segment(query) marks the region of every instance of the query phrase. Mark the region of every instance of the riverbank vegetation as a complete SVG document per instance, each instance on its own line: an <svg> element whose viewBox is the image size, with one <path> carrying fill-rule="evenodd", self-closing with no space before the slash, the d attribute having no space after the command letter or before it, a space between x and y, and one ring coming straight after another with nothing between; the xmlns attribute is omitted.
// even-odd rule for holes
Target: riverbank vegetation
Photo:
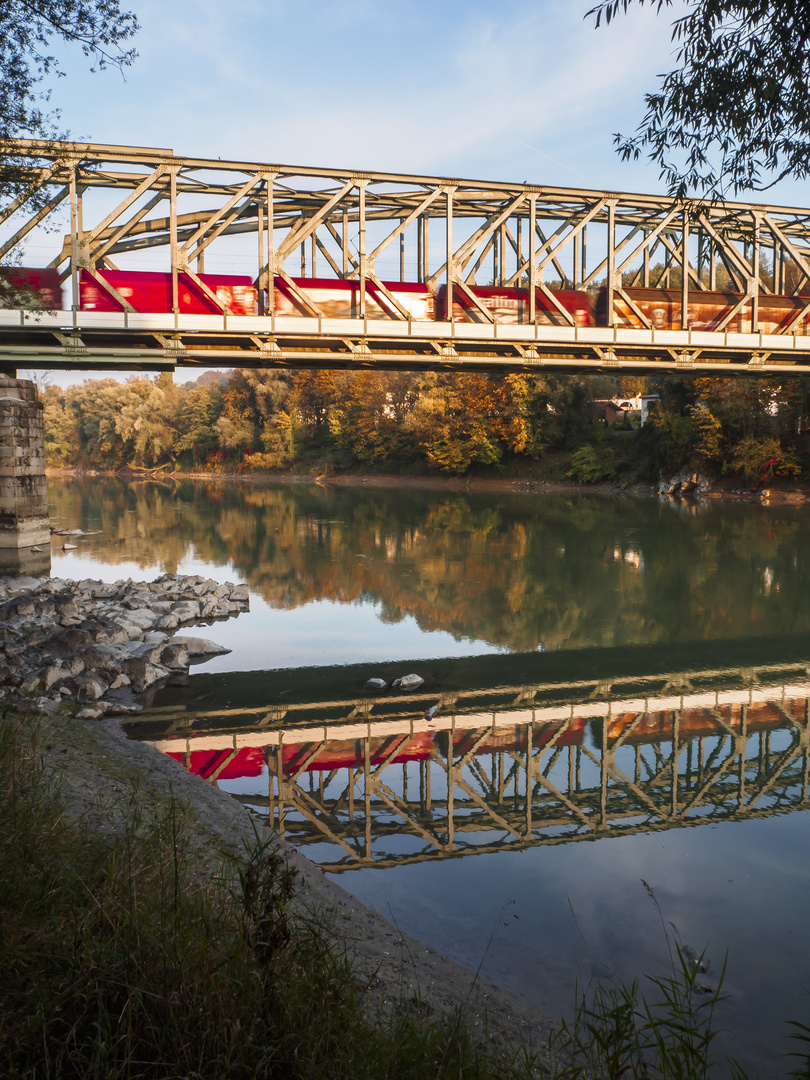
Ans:
<svg viewBox="0 0 810 1080"><path fill-rule="evenodd" d="M403 475L450 475L519 476L544 481L645 483L689 467L713 479L753 485L774 480L810 478L807 381L795 378L780 382L757 378L563 376L517 372L511 374L359 371L296 371L243 369L221 374L209 373L194 382L176 385L170 374L135 376L123 384L108 378L65 389L50 387L45 391L46 457L50 467L113 469L162 467L198 472L396 472ZM606 401L656 395L646 424L627 410L615 424L606 422Z"/></svg>

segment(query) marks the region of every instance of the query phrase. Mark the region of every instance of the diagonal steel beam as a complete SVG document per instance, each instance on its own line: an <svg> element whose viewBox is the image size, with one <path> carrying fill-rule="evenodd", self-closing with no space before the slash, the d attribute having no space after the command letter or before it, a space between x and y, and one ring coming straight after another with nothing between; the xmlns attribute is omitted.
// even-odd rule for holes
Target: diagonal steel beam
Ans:
<svg viewBox="0 0 810 1080"><path fill-rule="evenodd" d="M0 225L6 221L58 172L67 164L65 158L59 158L48 168L39 173L31 183L7 206L0 211Z"/></svg>
<svg viewBox="0 0 810 1080"><path fill-rule="evenodd" d="M89 232L85 232L81 238L82 242L89 244L98 237L100 233L121 216L121 214L147 190L153 186L167 171L167 165L160 165L119 203L117 207L108 213L104 219Z"/></svg>
<svg viewBox="0 0 810 1080"><path fill-rule="evenodd" d="M71 189L67 186L60 189L37 213L18 229L16 233L0 247L0 258L4 257L13 248L54 209L69 195Z"/></svg>
<svg viewBox="0 0 810 1080"><path fill-rule="evenodd" d="M321 207L318 211L301 221L297 228L293 228L287 237L277 249L277 257L284 260L303 240L307 239L320 223L356 184L356 180L352 178L341 186Z"/></svg>
<svg viewBox="0 0 810 1080"><path fill-rule="evenodd" d="M229 212L250 192L261 182L266 179L266 174L262 173L251 176L226 203L215 211L202 223L194 234L186 241L181 250L187 256L191 246L201 240L214 224L224 221L227 225ZM205 244L199 246L204 247L211 240L206 240Z"/></svg>

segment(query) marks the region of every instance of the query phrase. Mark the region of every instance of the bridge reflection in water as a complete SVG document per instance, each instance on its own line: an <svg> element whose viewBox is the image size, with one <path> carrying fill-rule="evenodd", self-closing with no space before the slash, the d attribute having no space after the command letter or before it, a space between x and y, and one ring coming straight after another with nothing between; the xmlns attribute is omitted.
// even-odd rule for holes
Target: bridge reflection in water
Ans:
<svg viewBox="0 0 810 1080"><path fill-rule="evenodd" d="M311 701L195 711L175 706L145 712L128 728L210 781L226 787L329 872L412 863L500 850L548 845L785 813L808 808L810 684L807 664L781 664L752 669L682 672L601 680L327 701ZM440 707L433 721L424 717L432 704Z"/></svg>

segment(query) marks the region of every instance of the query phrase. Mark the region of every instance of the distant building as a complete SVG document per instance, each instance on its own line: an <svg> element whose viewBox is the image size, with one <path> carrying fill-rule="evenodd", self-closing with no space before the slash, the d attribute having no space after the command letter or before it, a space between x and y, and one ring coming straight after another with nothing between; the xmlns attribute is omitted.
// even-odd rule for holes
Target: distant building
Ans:
<svg viewBox="0 0 810 1080"><path fill-rule="evenodd" d="M603 399L597 399L593 402L599 411L600 418L605 420L606 424L610 426L617 422L628 421L637 423L642 427L648 418L651 403L659 400L659 394L649 394L625 398Z"/></svg>

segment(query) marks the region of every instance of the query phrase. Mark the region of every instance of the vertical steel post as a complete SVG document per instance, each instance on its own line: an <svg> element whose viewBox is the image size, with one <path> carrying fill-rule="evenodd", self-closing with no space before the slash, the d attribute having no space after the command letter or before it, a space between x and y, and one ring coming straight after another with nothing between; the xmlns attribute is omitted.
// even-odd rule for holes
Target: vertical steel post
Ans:
<svg viewBox="0 0 810 1080"><path fill-rule="evenodd" d="M516 270L519 270L522 262L522 215L518 215L516 228L517 236ZM518 288L520 288L522 283L519 277L516 283Z"/></svg>
<svg viewBox="0 0 810 1080"><path fill-rule="evenodd" d="M446 194L446 279L447 301L446 317L449 321L453 322L453 286L454 274L453 251L453 189L448 187Z"/></svg>
<svg viewBox="0 0 810 1080"><path fill-rule="evenodd" d="M608 226L607 249L607 325L611 327L614 325L614 309L615 265L615 201L611 200L608 204Z"/></svg>
<svg viewBox="0 0 810 1080"><path fill-rule="evenodd" d="M267 264L268 269L267 280L267 295L268 311L272 318L275 313L275 254L274 231L274 185L275 173L267 176L267 251L268 255Z"/></svg>
<svg viewBox="0 0 810 1080"><path fill-rule="evenodd" d="M688 300L689 278L689 235L690 237L688 211L684 208L682 214L682 241L681 248L682 270L681 303L681 330L688 330Z"/></svg>
<svg viewBox="0 0 810 1080"><path fill-rule="evenodd" d="M423 230L424 234L423 241L423 259L424 259L422 280L426 281L429 275L430 258L429 247L429 216L425 215L423 222Z"/></svg>
<svg viewBox="0 0 810 1080"><path fill-rule="evenodd" d="M172 169L170 175L170 249L172 284L172 309L174 316L175 328L177 328L177 320L179 313L178 280L178 250L177 227L177 169Z"/></svg>
<svg viewBox="0 0 810 1080"><path fill-rule="evenodd" d="M574 289L578 289L582 279L580 272L579 246L577 237L575 237L573 243L572 263L573 283Z"/></svg>
<svg viewBox="0 0 810 1080"><path fill-rule="evenodd" d="M400 259L399 280L404 282L405 278L405 235L404 230L400 233L399 243L400 251ZM400 219L400 226L402 223L402 219Z"/></svg>
<svg viewBox="0 0 810 1080"><path fill-rule="evenodd" d="M650 281L650 251L649 244L645 244L643 255L643 287L648 288ZM648 232L645 229L645 238Z"/></svg>
<svg viewBox="0 0 810 1080"><path fill-rule="evenodd" d="M581 266L582 282L587 278L587 263L586 259L587 245L587 225L583 227L581 234Z"/></svg>
<svg viewBox="0 0 810 1080"><path fill-rule="evenodd" d="M529 296L529 323L534 325L536 320L536 274L535 251L536 221L536 194L532 193L529 199L529 248L528 252L529 264L529 278L528 282Z"/></svg>
<svg viewBox="0 0 810 1080"><path fill-rule="evenodd" d="M313 231L311 238L311 274L313 278L317 277L316 262L317 248L316 231Z"/></svg>
<svg viewBox="0 0 810 1080"><path fill-rule="evenodd" d="M424 218L421 214L417 219L416 225L417 249L417 282L424 282L423 251Z"/></svg>
<svg viewBox="0 0 810 1080"><path fill-rule="evenodd" d="M75 163L71 172L70 187L71 242L71 282L73 321L74 328L77 324L77 313L79 309L79 245L78 232L79 228L78 219L77 171L77 167Z"/></svg>
<svg viewBox="0 0 810 1080"><path fill-rule="evenodd" d="M359 250L359 302L360 306L359 317L364 319L366 315L366 223L365 215L366 207L365 201L366 182L362 180L358 182L359 194L358 246Z"/></svg>
<svg viewBox="0 0 810 1080"><path fill-rule="evenodd" d="M710 262L709 273L709 287L711 291L715 291L717 287L716 274L717 269L715 243L713 237L709 242L709 258Z"/></svg>
<svg viewBox="0 0 810 1080"><path fill-rule="evenodd" d="M752 324L751 329L752 333L757 333L759 320L758 314L759 304L759 295L761 287L760 272L761 239L760 232L760 218L759 214L754 214L755 228L752 261L752 277L753 281L756 285L756 290L752 296L751 315Z"/></svg>
<svg viewBox="0 0 810 1080"><path fill-rule="evenodd" d="M342 216L342 249L343 275L344 279L348 276L349 268L348 243L348 211L344 209Z"/></svg>
<svg viewBox="0 0 810 1080"><path fill-rule="evenodd" d="M265 264L264 223L264 207L259 203L257 207L257 228L258 250L258 273L257 278L258 292L258 314L262 317L265 313L265 290L264 286L265 276L264 270Z"/></svg>

